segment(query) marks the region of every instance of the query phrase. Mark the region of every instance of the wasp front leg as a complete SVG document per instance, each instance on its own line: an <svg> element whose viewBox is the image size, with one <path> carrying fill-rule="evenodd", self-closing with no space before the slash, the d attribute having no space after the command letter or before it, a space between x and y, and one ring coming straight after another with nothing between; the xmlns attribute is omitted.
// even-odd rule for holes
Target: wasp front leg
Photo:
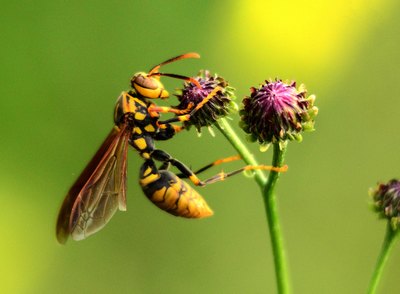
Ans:
<svg viewBox="0 0 400 294"><path fill-rule="evenodd" d="M162 113L172 113L179 116L179 115L183 115L188 113L193 109L194 105L193 103L189 103L188 107L185 109L178 109L173 107L163 106L158 106L154 104L153 104L147 108L151 116L154 117L159 117L159 114Z"/></svg>
<svg viewBox="0 0 400 294"><path fill-rule="evenodd" d="M174 122L180 122L189 121L191 117L209 101L215 96L218 92L224 90L218 86L211 92L198 104L194 108L194 104L191 102L189 103L187 108L183 109L177 109L172 107L168 107L158 106L153 104L149 106L148 110L151 116L156 116L158 117L160 113L175 113L176 117L163 121L157 122L162 125L162 124L166 124Z"/></svg>
<svg viewBox="0 0 400 294"><path fill-rule="evenodd" d="M170 139L177 133L183 130L184 128L183 126L179 126L170 124L157 124L158 126L158 130L154 137L155 140L166 140Z"/></svg>
<svg viewBox="0 0 400 294"><path fill-rule="evenodd" d="M160 124L165 124L175 122L182 122L189 121L194 114L199 110L217 94L218 92L224 90L220 87L218 86L212 91L199 103L188 113L188 109L193 107L193 103L191 101L189 104L187 108L186 109L177 111L177 116L173 118L163 121L159 121ZM169 111L175 113L174 111L178 109L170 108L175 110L173 111ZM180 111L184 113L182 113L178 112Z"/></svg>

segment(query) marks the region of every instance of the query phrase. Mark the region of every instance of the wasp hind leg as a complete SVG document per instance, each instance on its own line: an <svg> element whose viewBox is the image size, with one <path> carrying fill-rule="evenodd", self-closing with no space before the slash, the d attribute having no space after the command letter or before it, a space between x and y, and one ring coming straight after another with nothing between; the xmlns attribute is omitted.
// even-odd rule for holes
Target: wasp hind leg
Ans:
<svg viewBox="0 0 400 294"><path fill-rule="evenodd" d="M260 170L267 170L277 172L286 172L288 168L287 164L281 167L277 167L264 165L261 165L255 166L249 165L246 166L228 173L222 172L218 174L203 181L202 180L203 185L211 184L217 182L225 180L227 178L243 172L245 171Z"/></svg>
<svg viewBox="0 0 400 294"><path fill-rule="evenodd" d="M265 165L258 165L256 166L252 165L248 165L228 173L222 172L207 179L200 182L199 186L202 186L225 180L227 178L246 171L259 170L266 170L278 172L286 172L288 168L287 164L281 167L277 167ZM226 158L219 159L201 168L194 172L194 174L198 174L207 170L215 166L225 163L235 161L241 159L240 155L231 156ZM177 175L178 177L183 178L187 178L191 175L182 173Z"/></svg>
<svg viewBox="0 0 400 294"><path fill-rule="evenodd" d="M180 161L172 157L171 155L164 151L159 149L155 149L151 154L151 158L161 162L170 164L175 167L180 171L183 176L183 178L187 178L191 180L195 186L202 186L204 185L202 181L198 178L194 172L183 163Z"/></svg>
<svg viewBox="0 0 400 294"><path fill-rule="evenodd" d="M240 155L235 155L233 156L232 156L216 160L213 162L199 169L194 172L196 174L198 174L207 170L217 165L221 165L220 164L234 161L242 159ZM182 178L187 178L187 176L185 174L181 173L176 175L179 177Z"/></svg>

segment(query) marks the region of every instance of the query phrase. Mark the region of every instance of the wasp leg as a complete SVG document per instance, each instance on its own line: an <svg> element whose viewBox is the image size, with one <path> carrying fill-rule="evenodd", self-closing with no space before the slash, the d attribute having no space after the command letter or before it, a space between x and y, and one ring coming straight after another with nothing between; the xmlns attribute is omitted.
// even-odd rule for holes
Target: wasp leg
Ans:
<svg viewBox="0 0 400 294"><path fill-rule="evenodd" d="M158 170L168 170L171 164L168 162L164 162L159 166Z"/></svg>
<svg viewBox="0 0 400 294"><path fill-rule="evenodd" d="M190 102L186 109L177 109L172 107L164 106L160 106L154 105L154 104L148 107L149 114L150 113L154 113L155 116L155 113L158 117L159 113L173 113L177 115L181 115L189 113L193 108L194 105L193 102Z"/></svg>
<svg viewBox="0 0 400 294"><path fill-rule="evenodd" d="M195 108L191 110L189 114L180 115L176 117L163 121L159 121L159 124L166 124L174 122L180 122L189 121L191 117L211 99L217 94L217 92L224 90L221 87L217 86L214 90L207 95L207 97L202 100Z"/></svg>
<svg viewBox="0 0 400 294"><path fill-rule="evenodd" d="M204 184L196 175L193 171L184 164L178 160L172 157L171 155L164 151L159 149L155 149L151 154L151 158L164 163L169 163L173 166L177 168L184 176L184 178L188 178L192 181L194 185L199 186L204 186Z"/></svg>
<svg viewBox="0 0 400 294"><path fill-rule="evenodd" d="M170 124L161 124L163 125L159 125L159 129L157 133L154 135L154 139L157 140L166 140L170 139L177 133L183 130L185 128L182 126L178 126Z"/></svg>
<svg viewBox="0 0 400 294"><path fill-rule="evenodd" d="M227 178L243 172L245 171L256 170L266 170L278 172L286 172L288 168L287 164L281 167L277 167L264 165L255 166L249 165L231 172L227 173L222 172L218 174L203 181L202 182L203 186L209 184L225 180Z"/></svg>
<svg viewBox="0 0 400 294"><path fill-rule="evenodd" d="M234 155L236 156L232 156L216 160L213 162L199 169L194 172L196 174L198 174L202 172L207 170L212 167L220 164L234 161L242 159L240 155ZM186 175L182 174L178 174L176 175L180 178L187 178Z"/></svg>
<svg viewBox="0 0 400 294"><path fill-rule="evenodd" d="M263 165L254 166L252 165L248 165L246 166L228 173L222 172L214 176L202 181L198 178L195 172L194 172L184 164L178 160L174 158L166 152L160 149L156 149L151 153L151 157L156 160L160 161L164 163L162 166L168 166L164 164L168 163L176 167L180 171L179 178L187 178L191 180L195 186L203 186L217 182L225 180L227 178L245 171L256 170L266 170L278 172L286 172L288 168L287 164L286 166L278 167ZM216 165L240 159L240 156L232 156L227 158L217 160L210 164L198 170L198 172L204 171Z"/></svg>
<svg viewBox="0 0 400 294"><path fill-rule="evenodd" d="M222 172L208 179L202 181L203 185L214 183L225 179L231 176L235 175L244 171L255 170L270 170L278 172L286 172L288 168L287 165L280 167L276 167L264 165L252 166L251 164L231 172L227 173ZM230 162L241 159L240 155L231 156L226 158L219 159L199 169L194 172L196 175L209 169L214 166L224 163ZM182 173L176 175L180 178L187 178L187 175Z"/></svg>

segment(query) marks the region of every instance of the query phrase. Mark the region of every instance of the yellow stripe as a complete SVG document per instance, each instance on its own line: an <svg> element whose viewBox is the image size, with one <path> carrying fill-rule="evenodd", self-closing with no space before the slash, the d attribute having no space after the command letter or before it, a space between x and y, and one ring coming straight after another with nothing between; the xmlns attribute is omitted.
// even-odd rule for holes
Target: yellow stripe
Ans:
<svg viewBox="0 0 400 294"><path fill-rule="evenodd" d="M152 174L148 176L139 180L139 182L141 186L145 186L159 179L159 175L155 174Z"/></svg>
<svg viewBox="0 0 400 294"><path fill-rule="evenodd" d="M138 120L142 120L147 116L145 114L138 112L136 112L135 115L135 119Z"/></svg>
<svg viewBox="0 0 400 294"><path fill-rule="evenodd" d="M190 120L190 115L181 115L183 116L178 116L179 121L181 121L181 122Z"/></svg>
<svg viewBox="0 0 400 294"><path fill-rule="evenodd" d="M134 139L134 143L140 150L144 150L147 146L146 142L144 138L139 138L135 140Z"/></svg>
<svg viewBox="0 0 400 294"><path fill-rule="evenodd" d="M150 154L146 152L145 153L141 153L141 156L146 159L150 159Z"/></svg>
<svg viewBox="0 0 400 294"><path fill-rule="evenodd" d="M136 111L136 107L134 103L131 100L132 97L128 94L125 92L123 96L124 99L123 100L122 105L123 109L123 113L135 113Z"/></svg>
<svg viewBox="0 0 400 294"><path fill-rule="evenodd" d="M124 93L123 98L122 105L122 109L123 113L126 113L127 108L128 110L127 97L127 93Z"/></svg>
<svg viewBox="0 0 400 294"><path fill-rule="evenodd" d="M200 182L199 178L195 175L191 175L190 177L189 175L189 179L196 185L200 183Z"/></svg>
<svg viewBox="0 0 400 294"><path fill-rule="evenodd" d="M152 171L153 170L149 167L148 166L146 170L143 174L144 178L145 177L149 175Z"/></svg>
<svg viewBox="0 0 400 294"><path fill-rule="evenodd" d="M148 125L144 128L147 132L154 132L155 131L155 127L154 129L153 125L150 124Z"/></svg>
<svg viewBox="0 0 400 294"><path fill-rule="evenodd" d="M159 89L157 89L158 91L157 93L155 89L149 89L142 87L137 84L136 83L135 87L138 92L143 96L147 98L158 98L159 96Z"/></svg>
<svg viewBox="0 0 400 294"><path fill-rule="evenodd" d="M160 202L164 201L164 196L167 188L165 187L161 188L161 189L154 192L151 198L151 201L156 202Z"/></svg>

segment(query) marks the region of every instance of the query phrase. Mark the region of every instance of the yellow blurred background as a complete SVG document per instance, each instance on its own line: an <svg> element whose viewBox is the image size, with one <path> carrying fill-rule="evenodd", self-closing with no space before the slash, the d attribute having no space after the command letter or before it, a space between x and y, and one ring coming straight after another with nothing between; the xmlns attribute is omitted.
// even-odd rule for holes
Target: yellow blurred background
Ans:
<svg viewBox="0 0 400 294"><path fill-rule="evenodd" d="M18 1L3 3L0 13L1 52L0 123L2 137L0 147L0 293L276 293L272 257L262 199L254 182L242 176L199 189L215 212L215 217L203 220L188 220L173 217L158 209L144 197L137 183L137 174L142 161L133 150L129 155L128 186L128 211L116 215L105 229L84 241L58 245L55 238L55 220L64 195L111 128L113 107L118 94L129 87L129 80L134 72L148 70L157 63L184 52L195 51L202 55L202 59L182 61L164 68L165 72L194 75L202 68L219 73L237 89L238 102L249 93L249 88L275 77L305 83L310 93L316 94L320 113L316 121L316 132L305 134L303 143L290 143L286 159L290 169L281 178L278 188L279 204L294 293L365 293L379 250L386 226L369 210L367 190L378 182L400 176L399 135L400 92L398 78L400 74L400 4L395 0L311 1L57 1ZM181 133L169 142L157 142L158 146L196 169L217 158L236 154L218 131L214 138L206 132L199 138L194 131ZM379 289L383 293L397 293L400 256L398 245L389 262ZM260 162L269 164L272 152L260 153L256 145L250 147ZM163 79L170 92L181 85L180 81ZM237 126L238 116L234 114L232 123L240 135L245 136ZM229 170L242 165L236 163L223 168ZM176 98L171 97L169 104L177 105Z"/></svg>

